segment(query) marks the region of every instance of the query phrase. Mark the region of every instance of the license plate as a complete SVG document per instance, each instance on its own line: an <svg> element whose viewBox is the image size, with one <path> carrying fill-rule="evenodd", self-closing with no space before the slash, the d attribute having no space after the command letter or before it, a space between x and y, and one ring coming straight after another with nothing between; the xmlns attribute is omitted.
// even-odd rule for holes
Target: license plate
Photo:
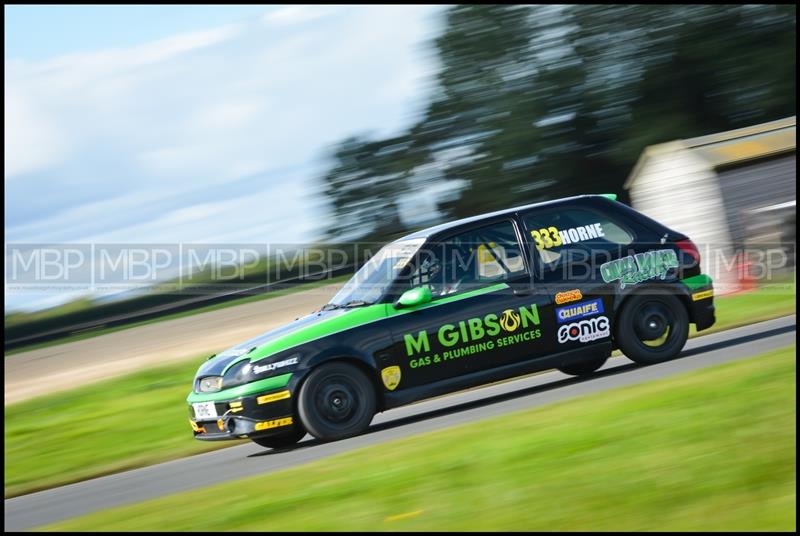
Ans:
<svg viewBox="0 0 800 536"><path fill-rule="evenodd" d="M204 402L202 403L194 403L193 406L195 417L197 419L217 419L217 414L214 402Z"/></svg>

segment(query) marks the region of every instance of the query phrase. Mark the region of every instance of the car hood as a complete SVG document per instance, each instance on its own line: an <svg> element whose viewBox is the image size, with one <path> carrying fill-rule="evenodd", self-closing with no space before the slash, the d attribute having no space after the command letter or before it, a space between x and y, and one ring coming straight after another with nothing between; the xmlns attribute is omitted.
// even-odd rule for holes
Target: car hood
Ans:
<svg viewBox="0 0 800 536"><path fill-rule="evenodd" d="M275 352L270 349L277 347L274 343L287 342L289 338L303 340L295 335L301 335L306 331L310 340L318 335L336 331L349 325L348 319L353 319L351 328L357 326L363 318L373 317L376 313L380 314L384 309L382 305L372 305L365 307L319 311L304 316L284 325L266 332L217 354L204 363L197 372L197 377L223 374L233 363L246 359L253 361L265 358Z"/></svg>

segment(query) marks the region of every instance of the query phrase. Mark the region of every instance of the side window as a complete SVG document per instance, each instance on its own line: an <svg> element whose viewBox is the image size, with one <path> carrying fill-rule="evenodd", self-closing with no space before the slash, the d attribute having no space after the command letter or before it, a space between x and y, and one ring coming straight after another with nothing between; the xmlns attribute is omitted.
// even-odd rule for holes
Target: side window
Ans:
<svg viewBox="0 0 800 536"><path fill-rule="evenodd" d="M434 297L451 295L491 285L526 273L525 263L512 221L505 221L452 236L438 243L428 243L422 248L417 268L411 276L411 287L429 285Z"/></svg>
<svg viewBox="0 0 800 536"><path fill-rule="evenodd" d="M523 219L533 247L538 253L545 271L552 271L579 259L585 260L590 256L599 252L608 254L618 251L620 247L627 246L635 240L633 234L617 221L604 214L590 210L578 208L567 208L559 210L553 209L537 211L524 215Z"/></svg>

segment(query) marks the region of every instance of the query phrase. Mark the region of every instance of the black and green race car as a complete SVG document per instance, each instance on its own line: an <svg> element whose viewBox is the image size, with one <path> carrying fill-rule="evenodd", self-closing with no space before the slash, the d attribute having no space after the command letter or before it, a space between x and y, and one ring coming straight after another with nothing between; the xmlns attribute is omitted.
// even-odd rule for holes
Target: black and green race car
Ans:
<svg viewBox="0 0 800 536"><path fill-rule="evenodd" d="M574 375L590 374L600 368L616 347L638 364L653 364L677 357L687 339L690 322L702 331L715 323L712 279L701 273L699 251L689 238L616 201L613 194L580 196L529 205L460 220L416 232L386 245L361 268L331 301L319 310L212 357L199 367L188 401L191 425L197 440L249 438L260 445L275 448L293 445L307 433L325 442L365 432L375 413L441 394L550 368Z"/></svg>

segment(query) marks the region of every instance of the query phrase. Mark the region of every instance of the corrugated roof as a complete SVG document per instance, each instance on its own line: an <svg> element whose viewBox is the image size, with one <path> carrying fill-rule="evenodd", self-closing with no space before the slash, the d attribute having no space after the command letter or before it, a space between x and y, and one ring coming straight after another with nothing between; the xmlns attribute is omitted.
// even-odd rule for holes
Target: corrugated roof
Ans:
<svg viewBox="0 0 800 536"><path fill-rule="evenodd" d="M652 145L645 148L625 183L624 188L628 189L639 175L646 160L651 157L688 149L703 158L713 168L753 159L761 158L796 150L796 115L787 118L739 129L704 136Z"/></svg>

